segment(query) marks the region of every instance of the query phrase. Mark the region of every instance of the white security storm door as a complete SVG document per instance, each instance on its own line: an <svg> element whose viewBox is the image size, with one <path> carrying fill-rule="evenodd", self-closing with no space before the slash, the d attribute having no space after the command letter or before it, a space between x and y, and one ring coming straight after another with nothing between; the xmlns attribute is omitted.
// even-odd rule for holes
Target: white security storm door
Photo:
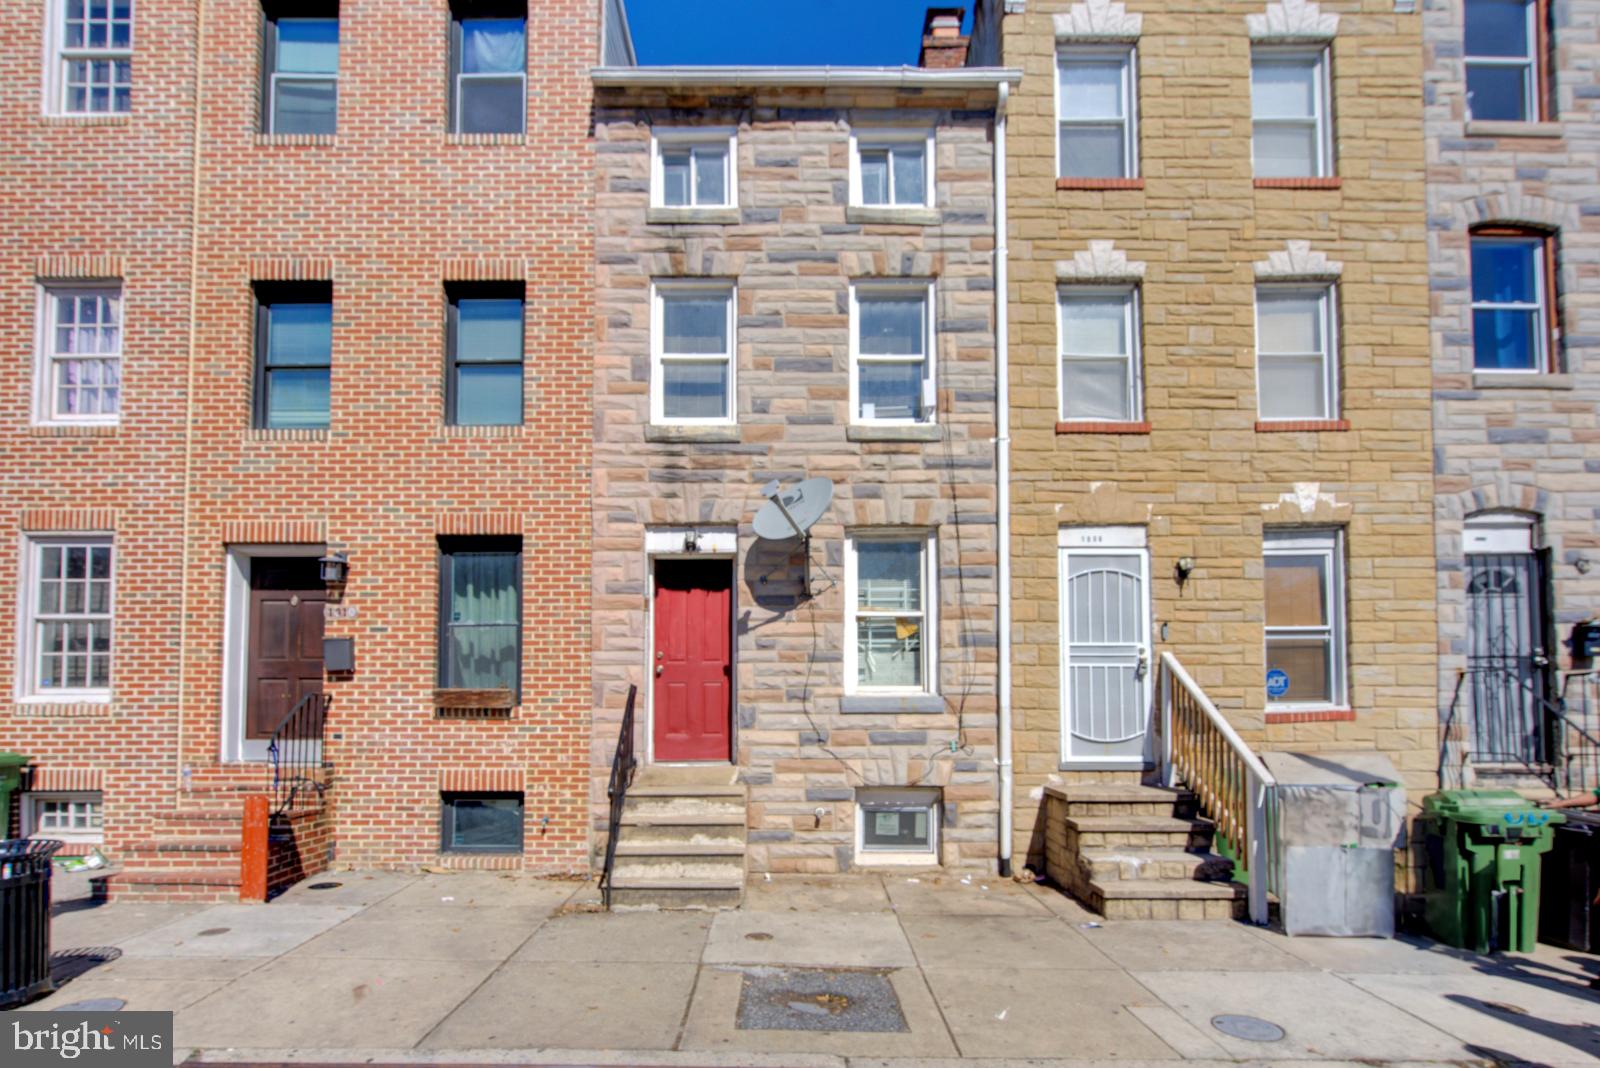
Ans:
<svg viewBox="0 0 1600 1068"><path fill-rule="evenodd" d="M1151 652L1149 640L1148 557L1142 528L1067 528L1062 531L1060 578L1061 583L1063 764L1142 767L1145 761L1150 709Z"/></svg>

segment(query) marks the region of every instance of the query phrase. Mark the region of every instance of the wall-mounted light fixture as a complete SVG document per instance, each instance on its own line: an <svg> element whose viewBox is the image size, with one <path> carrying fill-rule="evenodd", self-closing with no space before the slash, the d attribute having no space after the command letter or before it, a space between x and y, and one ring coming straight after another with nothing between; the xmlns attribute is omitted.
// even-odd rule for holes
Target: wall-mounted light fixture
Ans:
<svg viewBox="0 0 1600 1068"><path fill-rule="evenodd" d="M346 583L348 574L348 557L342 553L331 552L319 558L319 562L321 579L325 585L334 586L342 586Z"/></svg>
<svg viewBox="0 0 1600 1068"><path fill-rule="evenodd" d="M1195 567L1195 560L1191 557L1185 556L1176 561L1174 568L1176 582L1181 587L1186 583Z"/></svg>
<svg viewBox="0 0 1600 1068"><path fill-rule="evenodd" d="M692 528L684 533L683 540L683 548L685 552L691 553L698 552L700 548L698 531Z"/></svg>

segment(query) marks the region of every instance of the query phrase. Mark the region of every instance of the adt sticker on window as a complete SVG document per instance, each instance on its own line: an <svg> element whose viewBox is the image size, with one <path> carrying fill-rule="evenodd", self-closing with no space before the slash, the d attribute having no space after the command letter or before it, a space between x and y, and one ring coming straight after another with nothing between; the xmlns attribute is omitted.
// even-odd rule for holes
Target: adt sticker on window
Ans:
<svg viewBox="0 0 1600 1068"><path fill-rule="evenodd" d="M1288 674L1280 669L1273 669L1266 674L1266 688L1268 696L1274 698L1283 697L1290 689L1290 678Z"/></svg>

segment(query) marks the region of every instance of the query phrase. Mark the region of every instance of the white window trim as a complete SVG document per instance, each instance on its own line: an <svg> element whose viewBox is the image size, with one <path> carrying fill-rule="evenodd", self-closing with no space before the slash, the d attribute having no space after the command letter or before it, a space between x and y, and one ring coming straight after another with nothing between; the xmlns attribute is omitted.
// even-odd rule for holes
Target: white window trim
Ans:
<svg viewBox="0 0 1600 1068"><path fill-rule="evenodd" d="M1468 517L1463 524L1463 555L1486 554L1498 555L1527 554L1536 551L1535 538L1536 524L1532 517L1516 513L1490 512Z"/></svg>
<svg viewBox="0 0 1600 1068"><path fill-rule="evenodd" d="M128 308L119 279L75 280L66 281L40 281L37 286L37 300L33 381L32 423L41 426L114 426L120 423L126 384L119 385L118 411L114 413L87 415L60 414L55 411L56 397L54 373L55 295L69 290L81 294L85 292L114 293L119 303L118 337L120 345L115 357L119 367L119 382L126 369L124 353Z"/></svg>
<svg viewBox="0 0 1600 1068"><path fill-rule="evenodd" d="M1061 128L1071 122L1102 125L1115 120L1110 116L1100 118L1068 120L1063 117L1062 98L1064 90L1062 68L1070 58L1117 58L1123 60L1123 90L1125 114L1120 118L1123 125L1123 178L1134 179L1140 176L1138 124L1138 63L1136 43L1106 45L1086 45L1066 44L1058 46L1055 57L1053 102L1054 168L1058 178L1070 178L1064 173L1060 140Z"/></svg>
<svg viewBox="0 0 1600 1068"><path fill-rule="evenodd" d="M849 424L861 426L912 426L937 424L936 352L938 344L935 309L936 285L933 279L873 279L853 281L849 284L848 312L849 326L848 359L848 388ZM873 363L916 363L916 358L907 356L862 355L860 351L860 303L862 295L886 294L902 296L920 291L924 293L924 352L920 361L924 367L922 394L924 418L879 418L865 419L860 416L859 363Z"/></svg>
<svg viewBox="0 0 1600 1068"><path fill-rule="evenodd" d="M1548 280L1546 276L1549 237L1534 235L1480 235L1469 235L1469 263L1472 246L1481 243L1534 245L1534 274L1536 291L1534 303L1470 300L1469 322L1473 322L1472 373L1478 375L1508 374L1513 375L1548 374L1553 369L1549 349L1553 320L1550 307ZM1475 312L1505 310L1535 313L1536 318L1534 366L1530 368L1483 368L1476 365ZM1469 294L1472 280L1469 276Z"/></svg>
<svg viewBox="0 0 1600 1068"><path fill-rule="evenodd" d="M852 127L850 134L848 169L848 206L878 210L919 210L932 208L936 201L935 176L935 130L931 128L878 128L858 130ZM891 202L882 204L865 204L863 200L861 178L861 152L865 149L891 148L897 144L911 144L922 142L924 150L924 195L921 202L901 203L892 201L893 166L890 166Z"/></svg>
<svg viewBox="0 0 1600 1068"><path fill-rule="evenodd" d="M103 829L79 831L45 831L38 827L40 802L79 802L92 804L100 809L102 821L104 817L103 793L96 791L44 791L21 793L21 826L24 837L42 837L73 844L101 845L104 840Z"/></svg>
<svg viewBox="0 0 1600 1068"><path fill-rule="evenodd" d="M940 863L942 808L942 792L936 788L863 788L857 791L854 808L855 822L855 859L858 866L899 865L932 866ZM929 844L927 849L905 850L868 849L865 844L865 821L870 804L883 809L908 810L924 809L928 812Z"/></svg>
<svg viewBox="0 0 1600 1068"><path fill-rule="evenodd" d="M939 694L938 677L939 593L937 540L933 530L882 528L847 532L845 539L845 587L843 659L843 693L848 696L859 694L894 696L933 696ZM908 542L923 540L922 581L922 625L923 687L860 686L857 657L858 588L857 571L857 547L859 543L873 541Z"/></svg>
<svg viewBox="0 0 1600 1068"><path fill-rule="evenodd" d="M1310 119L1262 119L1252 114L1252 164L1255 171L1255 131L1260 126L1301 127L1309 123L1314 124L1317 157L1313 162L1312 173L1303 177L1324 178L1333 176L1335 172L1329 49L1324 45L1312 48L1259 44L1251 47L1252 75L1257 57L1270 61L1302 59L1310 60L1314 67L1314 89L1313 114Z"/></svg>
<svg viewBox="0 0 1600 1068"><path fill-rule="evenodd" d="M1342 418L1339 406L1340 379L1339 374L1340 339L1338 335L1337 286L1331 282L1258 282L1256 286L1255 312L1257 405L1257 419L1263 422L1293 422L1309 420L1326 421ZM1260 296L1264 291L1272 293L1299 293L1319 295L1321 303L1323 350L1320 354L1322 361L1323 415L1268 416L1262 412L1262 358L1307 356L1312 354L1262 353L1260 341Z"/></svg>
<svg viewBox="0 0 1600 1068"><path fill-rule="evenodd" d="M1541 58L1539 54L1540 30L1538 23L1539 5L1536 0L1525 0L1525 29L1528 51L1523 56L1476 56L1465 54L1466 4L1462 6L1463 69L1462 80L1468 121L1472 119L1470 90L1466 90L1466 76L1472 66L1518 68L1524 69L1528 72L1524 83L1523 102L1524 115L1521 120L1512 121L1536 122L1540 119L1539 96L1541 89Z"/></svg>
<svg viewBox="0 0 1600 1068"><path fill-rule="evenodd" d="M651 146L650 207L692 211L736 208L738 204L737 128L733 127L653 127L651 131ZM691 203L683 205L667 205L664 201L663 147L719 147L726 144L725 183L726 198L724 202L703 204L693 202L696 194L692 158L689 188Z"/></svg>
<svg viewBox="0 0 1600 1068"><path fill-rule="evenodd" d="M22 542L22 565L18 594L18 606L16 696L19 703L48 704L110 703L116 678L117 644L116 638L117 588L120 572L114 536L104 531L89 532L64 532L23 536ZM109 606L105 616L112 626L111 686L104 688L61 688L42 690L38 687L38 590L42 549L47 546L74 545L106 545L112 548L112 569Z"/></svg>
<svg viewBox="0 0 1600 1068"><path fill-rule="evenodd" d="M651 355L650 405L651 424L679 426L732 426L737 424L738 409L737 374L738 353L737 324L737 285L727 280L661 279L651 281L650 351ZM720 357L716 354L664 354L664 299L666 295L679 293L717 293L726 297L728 352ZM664 414L664 383L663 364L667 362L711 362L718 358L726 360L728 367L725 415L713 418L667 418Z"/></svg>
<svg viewBox="0 0 1600 1068"><path fill-rule="evenodd" d="M1064 422L1096 422L1102 420L1069 416L1066 409L1067 391L1064 365L1068 357L1066 349L1065 306L1069 297L1080 295L1100 295L1125 297L1124 314L1127 350L1124 356L1129 365L1128 386L1129 415L1123 420L1114 421L1139 422L1143 419L1142 396L1142 366L1140 338L1142 316L1138 285L1125 284L1121 285L1058 285L1056 308L1057 312L1057 418Z"/></svg>
<svg viewBox="0 0 1600 1068"><path fill-rule="evenodd" d="M1304 529L1266 529L1263 534L1263 557L1278 555L1323 555L1328 562L1330 583L1327 625L1320 627L1269 627L1265 625L1265 598L1263 594L1263 659L1270 635L1291 636L1298 634L1317 636L1327 633L1330 637L1330 667L1332 690L1329 700L1312 702L1266 702L1266 710L1271 713L1349 708L1348 651L1348 635L1346 613L1347 582L1344 564L1344 531L1338 528ZM1263 695L1265 682L1263 669Z"/></svg>
<svg viewBox="0 0 1600 1068"><path fill-rule="evenodd" d="M136 2L130 11L129 42L125 48L67 48L65 44L66 5L63 0L50 0L46 5L45 57L42 108L44 114L77 118L97 118L111 116L126 116L131 112L117 111L69 110L66 105L68 79L65 68L69 62L85 60L104 61L132 60L137 40L138 9ZM130 106L132 88L130 84Z"/></svg>

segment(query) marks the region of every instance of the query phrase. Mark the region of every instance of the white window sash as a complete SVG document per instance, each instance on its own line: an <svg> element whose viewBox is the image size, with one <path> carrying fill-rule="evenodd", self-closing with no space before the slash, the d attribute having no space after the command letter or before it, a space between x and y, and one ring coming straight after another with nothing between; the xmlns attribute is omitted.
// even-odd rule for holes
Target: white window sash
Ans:
<svg viewBox="0 0 1600 1068"><path fill-rule="evenodd" d="M1473 237L1471 243L1516 244L1532 247L1535 298L1533 302L1471 301L1470 308L1471 312L1504 310L1534 314L1536 322L1533 369L1503 368L1472 368L1474 374L1516 374L1545 373L1550 369L1549 336L1551 319L1546 274L1546 247L1542 238L1509 236L1505 237Z"/></svg>
<svg viewBox="0 0 1600 1068"><path fill-rule="evenodd" d="M937 391L935 381L936 324L934 311L935 287L932 281L851 283L849 299L849 422L854 425L895 426L931 425L937 423ZM862 354L861 349L861 303L876 297L904 297L914 294L922 294L923 324L923 352L919 354ZM864 418L860 413L860 368L867 364L922 364L922 402L924 418Z"/></svg>
<svg viewBox="0 0 1600 1068"><path fill-rule="evenodd" d="M276 101L277 97L276 89L280 81L308 83L332 83L336 96L339 78L337 73L318 73L284 72L273 71L269 78L268 101L268 127L273 133L277 131Z"/></svg>
<svg viewBox="0 0 1600 1068"><path fill-rule="evenodd" d="M731 426L737 423L736 409L737 298L736 287L724 283L684 281L652 283L650 332L652 367L650 388L651 422L658 425L687 426ZM725 298L727 350L723 352L691 353L665 353L665 306L668 296L720 296ZM666 417L664 366L671 363L686 364L725 364L727 368L723 412L722 416L705 418Z"/></svg>
<svg viewBox="0 0 1600 1068"><path fill-rule="evenodd" d="M900 695L933 695L938 693L937 620L937 542L933 532L882 531L846 534L845 603L845 627L843 657L845 694ZM860 619L917 618L919 622L922 687L862 685L859 678L858 646ZM901 611L860 608L859 603L858 546L871 542L904 543L921 542L920 574L920 609Z"/></svg>
<svg viewBox="0 0 1600 1068"><path fill-rule="evenodd" d="M1314 141L1316 157L1313 162L1311 177L1330 177L1333 173L1333 138L1331 116L1331 88L1329 72L1328 52L1326 48L1312 51L1264 47L1252 50L1252 63L1258 58L1266 62L1300 59L1306 60L1313 70L1313 115L1305 117L1252 118L1252 132L1261 127L1281 127L1312 128L1315 134ZM1255 139L1252 135L1252 160L1254 169Z"/></svg>
<svg viewBox="0 0 1600 1068"><path fill-rule="evenodd" d="M1067 402L1066 363L1075 360L1086 362L1124 362L1127 367L1127 421L1137 422L1142 419L1142 384L1139 293L1137 287L1119 286L1071 286L1058 289L1057 313L1058 360L1056 369L1058 382L1058 419L1065 421L1099 421L1067 416ZM1122 297L1123 303L1125 350L1120 354L1096 354L1071 352L1067 346L1067 308L1073 296L1097 296Z"/></svg>
<svg viewBox="0 0 1600 1068"><path fill-rule="evenodd" d="M29 538L25 544L25 587L23 597L26 625L18 629L21 642L18 698L27 703L108 702L115 682L117 585L120 573L114 541L109 535L56 535ZM109 547L112 551L111 570L106 611L101 613L42 613L39 597L43 563L43 549L52 547L65 548L80 547ZM112 630L109 669L110 685L106 687L54 687L46 690L40 686L40 671L45 627L52 623L105 623Z"/></svg>
<svg viewBox="0 0 1600 1068"><path fill-rule="evenodd" d="M35 425L117 425L120 420L125 387L121 380L127 311L121 285L98 281L85 283L63 282L44 283L39 286L33 415ZM58 321L57 298L65 296L80 297L91 295L112 297L118 304L117 334L118 346L114 353L61 353L56 349ZM62 412L59 407L58 377L65 363L94 361L116 364L119 372L117 412L87 414Z"/></svg>
<svg viewBox="0 0 1600 1068"><path fill-rule="evenodd" d="M1308 286L1289 283L1280 285L1258 285L1256 291L1256 314L1257 364L1256 368L1258 419L1265 422L1297 421L1307 419L1333 420L1340 418L1338 403L1338 360L1339 344L1336 332L1335 295L1334 285ZM1317 295L1319 301L1318 314L1323 350L1309 352L1268 352L1261 348L1260 311L1262 294L1291 294ZM1261 385L1263 364L1267 361L1308 361L1316 358L1321 363L1322 415L1266 415L1263 410Z"/></svg>
<svg viewBox="0 0 1600 1068"><path fill-rule="evenodd" d="M691 128L652 131L650 206L659 208L698 209L728 208L737 206L737 132L734 128L713 127ZM725 152L722 163L725 197L723 201L702 203L698 201L698 185L696 180L703 153L716 148ZM686 151L690 157L690 170L688 182L688 204L668 205L665 201L665 182L664 157L669 151Z"/></svg>
<svg viewBox="0 0 1600 1068"><path fill-rule="evenodd" d="M915 209L931 207L935 202L935 132L931 129L893 130L851 131L848 182L848 201L854 207ZM894 149L919 144L922 150L923 198L919 202L899 202L893 163ZM864 200L861 173L862 153L882 150L889 153L888 174L888 202L868 205Z"/></svg>
<svg viewBox="0 0 1600 1068"><path fill-rule="evenodd" d="M1342 564L1343 535L1341 531L1279 532L1268 530L1263 538L1263 557L1282 556L1319 556L1322 560L1322 571L1327 591L1326 622L1319 626L1263 626L1263 653L1275 639L1318 638L1325 640L1328 646L1329 696L1327 700L1289 702L1267 701L1267 709L1272 712L1343 707L1347 704L1346 662L1348 637L1344 606L1345 580Z"/></svg>
<svg viewBox="0 0 1600 1068"><path fill-rule="evenodd" d="M1520 56L1483 56L1467 55L1462 58L1465 66L1520 68L1526 72L1523 85L1523 108L1526 118L1531 121L1538 118L1539 67L1537 53L1540 35L1537 19L1538 5L1534 0L1525 3L1525 35L1528 51ZM1470 118L1470 96L1467 103ZM1463 20L1467 16L1463 9Z"/></svg>
<svg viewBox="0 0 1600 1068"><path fill-rule="evenodd" d="M1137 58L1135 46L1122 46L1084 46L1059 48L1056 55L1054 104L1057 134L1054 150L1057 177L1065 177L1061 156L1060 133L1064 128L1117 125L1121 132L1124 178L1138 177L1139 160L1137 128ZM1066 92L1063 70L1074 60L1097 60L1116 59L1120 62L1121 98L1122 114L1091 117L1066 115L1062 102Z"/></svg>
<svg viewBox="0 0 1600 1068"><path fill-rule="evenodd" d="M78 844L96 844L103 841L103 801L99 794L59 792L22 793L23 819L23 833ZM51 825L46 822L45 808L51 805L66 805L66 823ZM76 826L80 818L84 821L84 826Z"/></svg>
<svg viewBox="0 0 1600 1068"><path fill-rule="evenodd" d="M474 72L474 73L456 73L457 83L455 97L455 120L454 127L457 132L462 132L462 112L464 104L463 85L469 81L507 81L516 80L521 88L519 98L522 102L521 113L522 132L526 133L527 121L527 77L525 72Z"/></svg>
<svg viewBox="0 0 1600 1068"><path fill-rule="evenodd" d="M859 794L856 801L856 821L855 840L857 857L868 863L890 861L902 858L927 863L925 858L938 857L940 832L939 799L937 795L914 789L877 789ZM929 844L924 848L897 849L881 846L867 846L866 841L866 821L874 812L927 813Z"/></svg>
<svg viewBox="0 0 1600 1068"><path fill-rule="evenodd" d="M131 8L128 22L129 40L127 46L94 48L83 45L69 47L66 43L66 5L64 0L52 0L53 12L50 21L51 42L54 59L49 68L49 84L46 89L47 111L54 114L77 116L112 115L125 114L112 108L100 112L88 107L75 111L68 107L69 65L76 62L112 62L132 60L137 39L137 25L136 8Z"/></svg>

